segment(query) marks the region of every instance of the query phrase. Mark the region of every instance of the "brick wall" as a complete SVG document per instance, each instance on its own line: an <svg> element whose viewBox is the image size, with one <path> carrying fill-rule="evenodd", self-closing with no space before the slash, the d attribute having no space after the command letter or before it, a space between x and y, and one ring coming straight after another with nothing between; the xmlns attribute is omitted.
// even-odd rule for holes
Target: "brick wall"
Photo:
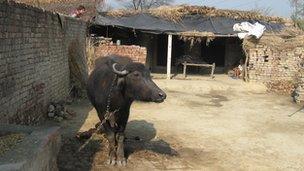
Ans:
<svg viewBox="0 0 304 171"><path fill-rule="evenodd" d="M275 91L281 93L288 93L288 94L292 93L298 81L297 80L299 72L301 69L301 63L303 63L304 55L304 47L297 47L286 49L285 48L281 49L275 49L269 46L261 44L256 44L255 46L247 50L249 58L249 79L252 80L266 83L266 85L270 90Z"/></svg>
<svg viewBox="0 0 304 171"><path fill-rule="evenodd" d="M103 44L105 45L101 45L95 48L95 57L100 57L107 56L112 54L124 56L131 58L133 61L138 62L145 64L146 60L147 53L147 49L144 47L137 46L131 45L133 46L121 45L117 45L113 44L111 45Z"/></svg>
<svg viewBox="0 0 304 171"><path fill-rule="evenodd" d="M85 78L85 43L86 23L72 18L62 16L36 8L12 2L1 1L0 4L0 123L36 124L46 116L46 107L49 102L63 100L68 94L70 87L70 72L71 62L79 65L78 70L71 68L74 71L80 73L81 78Z"/></svg>
<svg viewBox="0 0 304 171"><path fill-rule="evenodd" d="M101 45L95 48L95 58L107 56L113 54L117 55L124 56L131 58L133 61L138 62L145 64L146 62L147 51L145 47L135 46L134 45L130 46L125 45L103 44L105 45Z"/></svg>

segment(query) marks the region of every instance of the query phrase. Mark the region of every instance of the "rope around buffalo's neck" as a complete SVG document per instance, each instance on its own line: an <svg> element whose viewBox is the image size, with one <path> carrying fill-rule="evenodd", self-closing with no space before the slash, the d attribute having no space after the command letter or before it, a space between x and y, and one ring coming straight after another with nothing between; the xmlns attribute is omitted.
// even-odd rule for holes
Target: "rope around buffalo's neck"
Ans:
<svg viewBox="0 0 304 171"><path fill-rule="evenodd" d="M107 121L110 120L110 119L112 116L113 115L120 110L118 109L117 109L112 112L110 112L111 97L112 93L115 83L116 79L117 79L117 75L115 73L115 75L110 88L109 93L107 100L106 113L104 114L104 118L101 122L101 123L98 128L99 130L103 124ZM114 122L110 122L111 127L112 126L117 125L116 122L112 123Z"/></svg>
<svg viewBox="0 0 304 171"><path fill-rule="evenodd" d="M107 100L106 113L109 113L110 111L111 97L112 92L114 87L115 82L117 78L117 77L116 73L115 75L110 88Z"/></svg>
<svg viewBox="0 0 304 171"><path fill-rule="evenodd" d="M107 100L106 112L104 116L104 118L101 122L101 124L97 127L97 131L95 131L92 135L78 150L78 152L82 150L90 141L91 140L93 139L99 130L101 130L102 125L108 120L112 117L112 115L119 111L119 109L117 109L112 112L110 112L111 96L114 86L115 82L117 78L117 74L115 74L115 75L110 88L109 93Z"/></svg>

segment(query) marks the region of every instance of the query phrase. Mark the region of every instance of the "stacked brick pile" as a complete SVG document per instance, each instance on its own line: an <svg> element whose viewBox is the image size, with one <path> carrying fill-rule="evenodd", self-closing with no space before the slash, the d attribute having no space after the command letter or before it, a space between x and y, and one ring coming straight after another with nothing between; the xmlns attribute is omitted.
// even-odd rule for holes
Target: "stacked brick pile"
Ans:
<svg viewBox="0 0 304 171"><path fill-rule="evenodd" d="M137 46L131 45L133 46L109 44L103 44L105 45L101 45L95 48L95 56L96 58L103 57L114 54L116 55L125 56L131 58L133 61L138 62L145 64L146 63L147 49L144 47Z"/></svg>

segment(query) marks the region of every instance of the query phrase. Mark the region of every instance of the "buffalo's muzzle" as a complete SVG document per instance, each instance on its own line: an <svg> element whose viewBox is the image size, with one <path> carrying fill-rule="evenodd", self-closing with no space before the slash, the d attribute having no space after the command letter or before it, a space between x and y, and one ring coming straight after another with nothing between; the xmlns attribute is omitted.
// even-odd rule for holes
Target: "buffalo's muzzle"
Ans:
<svg viewBox="0 0 304 171"><path fill-rule="evenodd" d="M155 102L160 103L164 101L166 99L167 95L163 92L159 92L158 95L158 97L155 101Z"/></svg>

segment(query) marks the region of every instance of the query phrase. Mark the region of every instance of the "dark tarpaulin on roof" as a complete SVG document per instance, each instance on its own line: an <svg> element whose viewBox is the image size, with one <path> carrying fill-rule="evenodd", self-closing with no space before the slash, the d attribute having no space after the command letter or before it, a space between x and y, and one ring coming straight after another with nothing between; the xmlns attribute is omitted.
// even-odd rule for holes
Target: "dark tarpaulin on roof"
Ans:
<svg viewBox="0 0 304 171"><path fill-rule="evenodd" d="M96 16L93 22L97 25L110 26L122 27L134 29L144 31L151 32L156 34L167 33L174 33L191 31L208 32L212 32L217 35L232 35L238 33L233 31L233 25L242 22L247 21L253 24L256 22L258 22L266 26L266 31L279 31L285 26L282 24L270 23L261 21L253 20L238 20L226 17L204 17L201 15L188 15L184 16L182 20L177 23L156 17L145 13L138 14L129 16L117 17L106 16L101 14Z"/></svg>

